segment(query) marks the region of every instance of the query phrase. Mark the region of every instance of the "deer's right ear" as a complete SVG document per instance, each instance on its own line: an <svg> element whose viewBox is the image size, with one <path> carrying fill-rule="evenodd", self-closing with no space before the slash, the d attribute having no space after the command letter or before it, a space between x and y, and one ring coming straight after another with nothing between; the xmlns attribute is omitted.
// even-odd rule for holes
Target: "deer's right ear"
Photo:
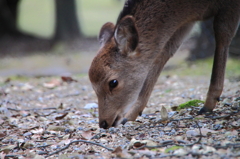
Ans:
<svg viewBox="0 0 240 159"><path fill-rule="evenodd" d="M108 22L106 23L102 26L102 27L100 31L99 36L98 38L101 45L102 46L113 36L114 32L115 25L113 23L109 22Z"/></svg>

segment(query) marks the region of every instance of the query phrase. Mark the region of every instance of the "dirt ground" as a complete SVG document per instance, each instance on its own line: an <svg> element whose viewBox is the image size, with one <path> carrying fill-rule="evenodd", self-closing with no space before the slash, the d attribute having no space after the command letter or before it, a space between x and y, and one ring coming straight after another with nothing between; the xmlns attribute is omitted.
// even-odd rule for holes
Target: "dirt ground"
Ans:
<svg viewBox="0 0 240 159"><path fill-rule="evenodd" d="M96 40L92 46L89 42L80 44L85 45L84 50L73 51L67 55L61 45L55 48L55 54L33 54L30 56L23 56L16 58L9 57L0 60L0 156L2 158L83 158L172 158L176 157L181 158L240 158L240 84L239 80L225 80L225 86L220 100L213 114L202 115L200 116L196 114L202 106L200 103L197 107L191 107L175 111L180 104L196 99L204 101L209 83L209 77L205 76L194 76L194 71L192 76L180 76L164 73L159 79L153 91L150 99L144 111L142 116L137 118L136 122L129 122L116 128L111 128L107 130L100 129L98 125L98 116L97 99L87 76L87 72L90 64L97 51L98 47ZM166 68L174 68L187 57L187 50L183 48L168 63Z"/></svg>
<svg viewBox="0 0 240 159"><path fill-rule="evenodd" d="M98 113L96 96L92 88L87 76L71 76L62 76L15 79L0 77L1 88L0 89L0 154L1 158L169 158L173 157L188 158L240 158L240 82L232 82L226 80L224 89L221 100L218 105L213 114L200 116L196 115L202 105L195 107L191 107L177 111L175 110L178 105L193 99L204 100L208 87L209 79L205 77L195 77L161 76L154 89L149 102L141 117L138 117L135 122L129 122L116 128L111 128L107 130L98 128ZM164 116L168 118L164 121L162 120ZM166 108L167 112L162 109ZM163 113L159 113L161 109Z"/></svg>

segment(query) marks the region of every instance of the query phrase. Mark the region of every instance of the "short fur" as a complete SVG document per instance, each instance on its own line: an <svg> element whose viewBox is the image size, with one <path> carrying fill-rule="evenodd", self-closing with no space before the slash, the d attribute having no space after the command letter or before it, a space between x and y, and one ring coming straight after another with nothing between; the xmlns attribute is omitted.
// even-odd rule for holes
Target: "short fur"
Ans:
<svg viewBox="0 0 240 159"><path fill-rule="evenodd" d="M99 126L103 128L108 128L112 126L116 126L121 123L125 123L128 120L135 120L143 110L147 103L153 88L162 69L168 60L177 50L182 43L184 38L189 33L195 21L208 19L214 16L214 26L216 46L212 74L210 85L205 104L199 113L210 112L214 109L223 89L224 75L228 51L229 46L238 26L240 14L240 0L128 0L119 16L116 26L111 23L106 23L102 28L100 34L100 39L101 47L97 55L93 61L89 71L89 77L91 81L98 98L99 110ZM116 88L109 90L109 82L112 80L117 80L118 84Z"/></svg>

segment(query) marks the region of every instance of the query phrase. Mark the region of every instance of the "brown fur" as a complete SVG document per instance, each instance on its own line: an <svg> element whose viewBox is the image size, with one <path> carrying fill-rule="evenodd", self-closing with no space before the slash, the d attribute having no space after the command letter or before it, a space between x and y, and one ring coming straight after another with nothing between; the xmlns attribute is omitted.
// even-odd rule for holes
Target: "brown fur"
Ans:
<svg viewBox="0 0 240 159"><path fill-rule="evenodd" d="M195 21L208 19L214 16L214 27L216 43L216 47L212 74L211 81L205 104L200 113L213 110L222 91L224 79L224 73L227 57L228 47L235 33L239 22L240 12L240 0L130 0L126 2L123 10L119 16L116 27L111 23L107 23L102 27L99 37L101 45L99 52L93 61L89 73L89 77L96 92L98 98L99 110L99 123L100 127L107 128L117 125L128 120L135 120L142 111L146 105L155 83L163 67L170 57L174 54L181 44L185 36L191 29ZM112 80L118 80L118 86L113 89L109 89L109 82Z"/></svg>

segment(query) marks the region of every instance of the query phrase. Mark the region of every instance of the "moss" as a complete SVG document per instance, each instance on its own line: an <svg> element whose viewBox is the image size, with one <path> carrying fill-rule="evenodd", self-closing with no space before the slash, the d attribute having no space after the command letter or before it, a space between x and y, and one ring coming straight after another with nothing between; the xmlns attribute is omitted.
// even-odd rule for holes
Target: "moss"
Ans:
<svg viewBox="0 0 240 159"><path fill-rule="evenodd" d="M205 101L197 100L192 100L190 101L189 101L185 103L179 105L177 109L178 110L179 110L191 107L191 106L195 106L196 107L200 105L198 104L203 104L204 102Z"/></svg>

